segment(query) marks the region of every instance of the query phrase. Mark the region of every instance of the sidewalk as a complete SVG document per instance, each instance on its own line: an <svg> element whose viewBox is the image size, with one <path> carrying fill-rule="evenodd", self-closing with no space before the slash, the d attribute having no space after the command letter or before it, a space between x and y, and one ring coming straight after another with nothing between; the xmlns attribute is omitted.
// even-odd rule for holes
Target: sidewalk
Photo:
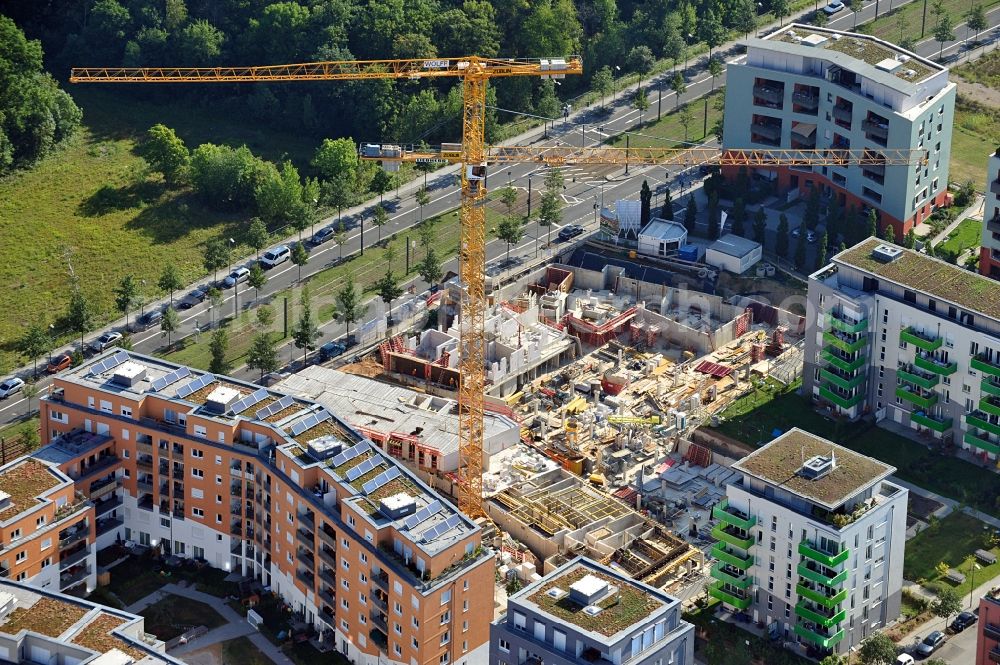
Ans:
<svg viewBox="0 0 1000 665"><path fill-rule="evenodd" d="M949 512L959 509L960 503L957 501L924 489L895 477L892 481L913 493L930 498L943 504L950 508ZM967 506L961 510L963 513L981 521L994 527L1000 529L1000 520L992 516ZM948 513L943 513L942 517Z"/></svg>
<svg viewBox="0 0 1000 665"><path fill-rule="evenodd" d="M135 614L170 594L201 602L211 607L222 616L226 623L189 642L170 650L169 655L176 657L225 641L245 636L264 654L277 665L295 665L279 648L246 622L245 618L230 607L220 598L196 590L171 583L127 607L126 610Z"/></svg>
<svg viewBox="0 0 1000 665"><path fill-rule="evenodd" d="M981 217L982 210L985 203L985 197L981 195L977 194L972 204L964 210L947 226L942 231L932 238L930 242L935 245L947 239L949 233L951 233L961 222L970 217L977 216Z"/></svg>
<svg viewBox="0 0 1000 665"><path fill-rule="evenodd" d="M915 645L930 632L936 630L945 631L949 620L954 618L954 615L947 618L934 617L901 638L898 643L900 647L909 649ZM972 609L978 607L978 599L985 595L996 587L996 581L989 580L972 590L971 596L973 600ZM963 595L962 610L971 610L968 606L968 596ZM926 593L919 594L927 599Z"/></svg>

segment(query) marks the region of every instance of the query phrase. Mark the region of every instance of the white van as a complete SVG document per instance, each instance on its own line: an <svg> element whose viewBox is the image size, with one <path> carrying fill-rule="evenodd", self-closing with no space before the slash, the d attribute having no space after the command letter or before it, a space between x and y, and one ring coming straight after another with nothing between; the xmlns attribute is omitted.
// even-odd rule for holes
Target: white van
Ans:
<svg viewBox="0 0 1000 665"><path fill-rule="evenodd" d="M284 262L290 258L290 248L284 244L266 251L261 257L260 262L261 266L265 269L270 269Z"/></svg>

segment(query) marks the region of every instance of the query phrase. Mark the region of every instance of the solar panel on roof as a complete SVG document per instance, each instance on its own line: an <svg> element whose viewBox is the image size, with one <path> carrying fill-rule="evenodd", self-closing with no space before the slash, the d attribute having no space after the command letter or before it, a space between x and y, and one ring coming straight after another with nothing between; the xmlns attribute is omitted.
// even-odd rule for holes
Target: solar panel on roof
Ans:
<svg viewBox="0 0 1000 665"><path fill-rule="evenodd" d="M398 468L394 466L380 474L363 485L362 489L365 494L369 495L377 490L392 480L400 476L401 474Z"/></svg>
<svg viewBox="0 0 1000 665"><path fill-rule="evenodd" d="M190 375L190 369L186 366L177 369L153 381L151 385L153 391L157 392L174 383Z"/></svg>
<svg viewBox="0 0 1000 665"><path fill-rule="evenodd" d="M385 462L381 457L375 456L363 461L358 465L350 469L346 473L346 478L350 483L381 465Z"/></svg>
<svg viewBox="0 0 1000 665"><path fill-rule="evenodd" d="M215 381L215 378L213 374L206 374L198 377L192 381L179 388L176 394L176 397L181 398L187 397Z"/></svg>
<svg viewBox="0 0 1000 665"><path fill-rule="evenodd" d="M129 354L125 351L119 351L112 356L93 366L90 371L90 375L95 376L99 375L125 362L129 359Z"/></svg>
<svg viewBox="0 0 1000 665"><path fill-rule="evenodd" d="M286 395L281 397L278 401L257 411L255 415L257 419L262 420L276 414L294 404L294 396Z"/></svg>
<svg viewBox="0 0 1000 665"><path fill-rule="evenodd" d="M452 515L444 522L434 527L423 534L423 539L425 542L429 542L444 535L446 533L459 526L462 522L461 516L457 515Z"/></svg>
<svg viewBox="0 0 1000 665"><path fill-rule="evenodd" d="M426 507L422 508L405 520L404 525L405 529L411 529L430 518L444 508L439 500L434 499Z"/></svg>
<svg viewBox="0 0 1000 665"><path fill-rule="evenodd" d="M266 388L262 388L243 398L234 404L232 408L233 414L239 414L252 406L267 398L269 394Z"/></svg>

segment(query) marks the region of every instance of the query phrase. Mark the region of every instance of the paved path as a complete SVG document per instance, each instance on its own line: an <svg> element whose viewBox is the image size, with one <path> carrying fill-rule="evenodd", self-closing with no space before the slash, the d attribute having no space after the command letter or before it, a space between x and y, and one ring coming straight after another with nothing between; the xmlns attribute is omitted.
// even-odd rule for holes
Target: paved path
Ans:
<svg viewBox="0 0 1000 665"><path fill-rule="evenodd" d="M958 501L943 496L901 480L896 476L892 481L906 488L911 492L917 494L933 499L951 508L951 510L957 510L960 505ZM994 527L1000 529L1000 520L990 515L966 506L961 510L966 514Z"/></svg>
<svg viewBox="0 0 1000 665"><path fill-rule="evenodd" d="M168 595L175 595L209 605L223 617L226 623L214 629L186 644L180 645L169 652L170 656L181 657L187 653L199 650L217 643L246 636L264 654L277 665L294 665L292 661L275 645L262 634L250 626L243 617L218 597L198 591L193 588L183 587L170 583L126 608L128 612L137 613Z"/></svg>
<svg viewBox="0 0 1000 665"><path fill-rule="evenodd" d="M961 222L970 217L977 216L981 217L982 211L985 201L985 197L977 194L973 202L964 210L947 226L944 229L931 239L932 244L936 245L947 239L949 233L958 227Z"/></svg>

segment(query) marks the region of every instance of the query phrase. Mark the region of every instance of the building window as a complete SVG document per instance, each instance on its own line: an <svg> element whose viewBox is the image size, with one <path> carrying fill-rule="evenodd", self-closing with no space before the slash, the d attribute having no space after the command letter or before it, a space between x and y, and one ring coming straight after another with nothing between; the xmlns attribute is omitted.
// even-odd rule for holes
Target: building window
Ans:
<svg viewBox="0 0 1000 665"><path fill-rule="evenodd" d="M196 478L204 478L204 471L201 469L196 468L192 468L192 476Z"/></svg>
<svg viewBox="0 0 1000 665"><path fill-rule="evenodd" d="M192 511L193 516L198 517L204 517L204 513L203 509L195 507L194 508L193 506Z"/></svg>
<svg viewBox="0 0 1000 665"><path fill-rule="evenodd" d="M505 653L510 653L510 645L508 641L504 639L499 639L498 646L499 650Z"/></svg>
<svg viewBox="0 0 1000 665"><path fill-rule="evenodd" d="M19 563L24 561L26 559L27 553L27 552L22 550L16 554L15 560Z"/></svg>

